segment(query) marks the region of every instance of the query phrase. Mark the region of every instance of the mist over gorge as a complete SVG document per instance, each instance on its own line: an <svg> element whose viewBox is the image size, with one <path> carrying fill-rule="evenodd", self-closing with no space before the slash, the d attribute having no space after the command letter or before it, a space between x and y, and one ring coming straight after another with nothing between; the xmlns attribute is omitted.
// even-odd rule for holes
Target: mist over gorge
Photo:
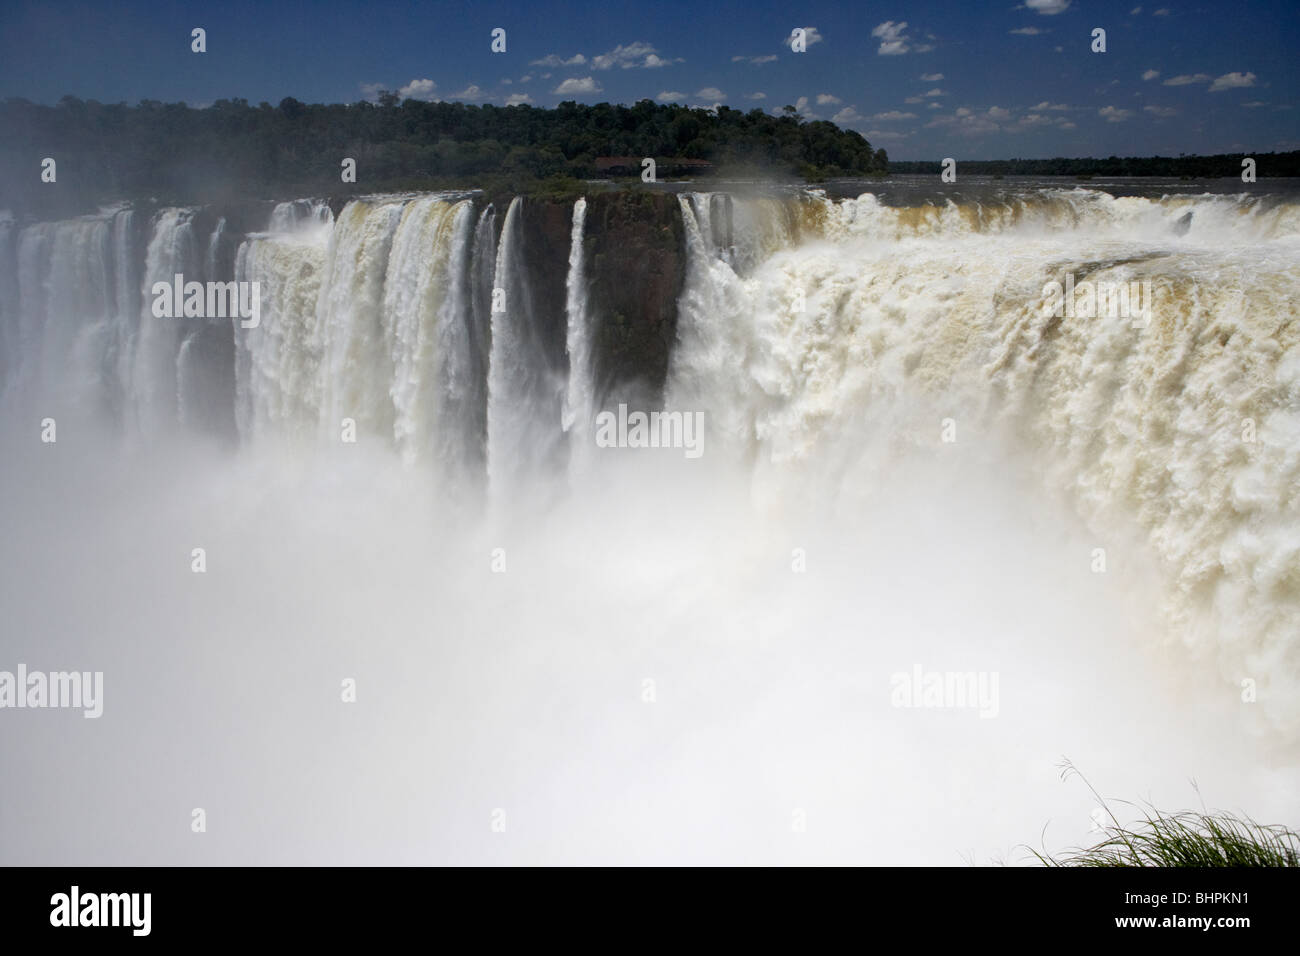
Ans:
<svg viewBox="0 0 1300 956"><path fill-rule="evenodd" d="M1295 793L1300 706L1300 338L1291 306L1300 296L1300 204L1283 195L1116 196L1098 188L1020 188L995 183L952 201L889 204L870 191L835 198L820 190L596 191L577 202L452 192L183 207L128 204L70 220L0 223L0 413L13 534L6 536L4 599L19 660L53 669L60 654L106 676L96 743L52 723L35 732L106 776L102 799L123 829L92 849L0 821L15 859L116 860L134 838L141 862L490 860L500 862L954 862L953 846L1001 856L1048 818L1087 817L1087 798L1033 781L1008 798L1005 776L1034 781L1063 752L1111 786L1183 799L1190 775L1219 802L1284 815ZM261 322L155 316L149 290L174 278L259 284ZM996 672L996 721L959 707L914 713L891 704L892 674ZM597 417L621 410L703 417L703 454L598 441ZM1150 283L1150 320L1044 307L1045 286L1081 282ZM193 788L219 795L230 830L204 845L150 836L154 809ZM110 769L122 760L145 766L155 802ZM486 807L510 813L512 842L492 841ZM30 769L35 750L8 745L5 760ZM356 680L356 708L339 707L341 680ZM1086 828L1065 824L1052 844L1086 840ZM812 821L798 843L789 837L793 809ZM878 824L927 819L925 835ZM324 849L324 832L347 834L347 849ZM57 441L41 444L42 420L57 422ZM192 573L192 549L205 549L207 571Z"/></svg>

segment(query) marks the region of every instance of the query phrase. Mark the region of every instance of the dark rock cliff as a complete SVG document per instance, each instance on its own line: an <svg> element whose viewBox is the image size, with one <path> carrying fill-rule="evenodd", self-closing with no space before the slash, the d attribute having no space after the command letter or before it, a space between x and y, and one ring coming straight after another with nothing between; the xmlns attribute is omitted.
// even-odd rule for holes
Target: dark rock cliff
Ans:
<svg viewBox="0 0 1300 956"><path fill-rule="evenodd" d="M685 277L684 229L678 199L672 194L633 190L598 194L589 200L584 237L597 379L602 396L640 386L656 399L662 395L672 347L676 335L677 303Z"/></svg>
<svg viewBox="0 0 1300 956"><path fill-rule="evenodd" d="M589 197L583 238L596 381L601 398L635 392L657 401L662 393L676 331L677 303L685 276L684 228L676 195L634 190L599 192ZM559 374L566 374L567 281L572 228L573 202L525 198L520 213L521 240L527 265L527 284L537 336L547 365Z"/></svg>

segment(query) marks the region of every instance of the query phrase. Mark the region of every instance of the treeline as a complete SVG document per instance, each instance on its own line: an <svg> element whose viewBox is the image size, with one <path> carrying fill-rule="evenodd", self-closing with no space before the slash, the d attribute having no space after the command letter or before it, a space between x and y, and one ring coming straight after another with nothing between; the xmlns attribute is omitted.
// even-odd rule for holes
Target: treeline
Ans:
<svg viewBox="0 0 1300 956"><path fill-rule="evenodd" d="M778 115L720 107L713 111L642 100L631 106L563 102L553 109L404 100L385 92L378 103L309 105L292 98L253 106L243 99L220 100L204 110L149 100L132 106L65 97L53 108L14 98L0 103L0 202L13 209L38 190L42 159L55 158L60 191L98 201L147 195L178 202L342 192L341 163L346 156L357 160L357 192L430 183L473 186L479 178L504 175L524 181L597 176L597 157L626 156L705 160L715 169L742 168L811 179L882 174L889 168L885 150L874 150L863 136L825 121L804 121L791 106Z"/></svg>
<svg viewBox="0 0 1300 956"><path fill-rule="evenodd" d="M958 159L958 169L964 173L979 175L1070 176L1116 176L1194 178L1235 178L1241 175L1243 158L1250 157L1256 160L1256 175L1260 177L1300 177L1300 150L1282 153L1238 153L1201 156L1156 157L1062 158L1034 160L1022 159L979 161ZM890 172L904 174L940 174L940 161L895 161L890 164Z"/></svg>

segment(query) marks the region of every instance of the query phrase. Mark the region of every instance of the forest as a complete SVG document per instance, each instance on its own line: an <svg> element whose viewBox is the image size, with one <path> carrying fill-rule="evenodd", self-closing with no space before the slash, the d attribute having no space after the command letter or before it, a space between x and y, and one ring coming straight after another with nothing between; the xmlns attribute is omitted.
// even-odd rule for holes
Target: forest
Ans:
<svg viewBox="0 0 1300 956"><path fill-rule="evenodd" d="M254 106L242 99L220 100L205 108L146 100L133 107L65 96L55 107L12 98L0 103L0 203L12 209L32 194L46 156L56 159L57 182L71 188L62 191L83 202L150 197L172 203L425 188L479 187L503 180L520 192L547 180L595 178L598 157L651 157L670 171L674 160L704 161L714 174L728 171L816 181L829 177L883 175L889 168L885 150L874 150L863 136L825 121L806 121L790 106L776 116L757 109L744 112L723 106L708 110L642 100L631 106L563 102L553 109L405 100L385 91L376 103L309 105L292 98ZM345 157L356 160L356 185L342 182L341 165Z"/></svg>

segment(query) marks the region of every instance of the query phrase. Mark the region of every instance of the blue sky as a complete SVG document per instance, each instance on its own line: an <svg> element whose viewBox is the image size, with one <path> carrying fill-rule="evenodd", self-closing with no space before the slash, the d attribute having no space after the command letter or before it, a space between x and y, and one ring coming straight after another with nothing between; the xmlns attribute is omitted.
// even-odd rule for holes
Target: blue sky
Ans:
<svg viewBox="0 0 1300 956"><path fill-rule="evenodd" d="M553 106L563 100L630 103L645 99L774 111L789 103L805 114L856 129L897 159L1139 155L1300 149L1300 113L1296 107L1300 1L1246 0L1217 3L1055 0L936 2L609 2L596 4L387 2L70 3L5 0L0 9L0 94L52 104L65 94L109 102L149 99L205 105L224 97L276 103L288 95L309 102L355 102L388 87L418 98ZM795 54L787 44L792 27L808 29L808 51ZM207 53L190 52L191 28L207 31ZM506 53L491 53L491 30L506 29ZM1106 30L1106 53L1092 53L1092 30Z"/></svg>

